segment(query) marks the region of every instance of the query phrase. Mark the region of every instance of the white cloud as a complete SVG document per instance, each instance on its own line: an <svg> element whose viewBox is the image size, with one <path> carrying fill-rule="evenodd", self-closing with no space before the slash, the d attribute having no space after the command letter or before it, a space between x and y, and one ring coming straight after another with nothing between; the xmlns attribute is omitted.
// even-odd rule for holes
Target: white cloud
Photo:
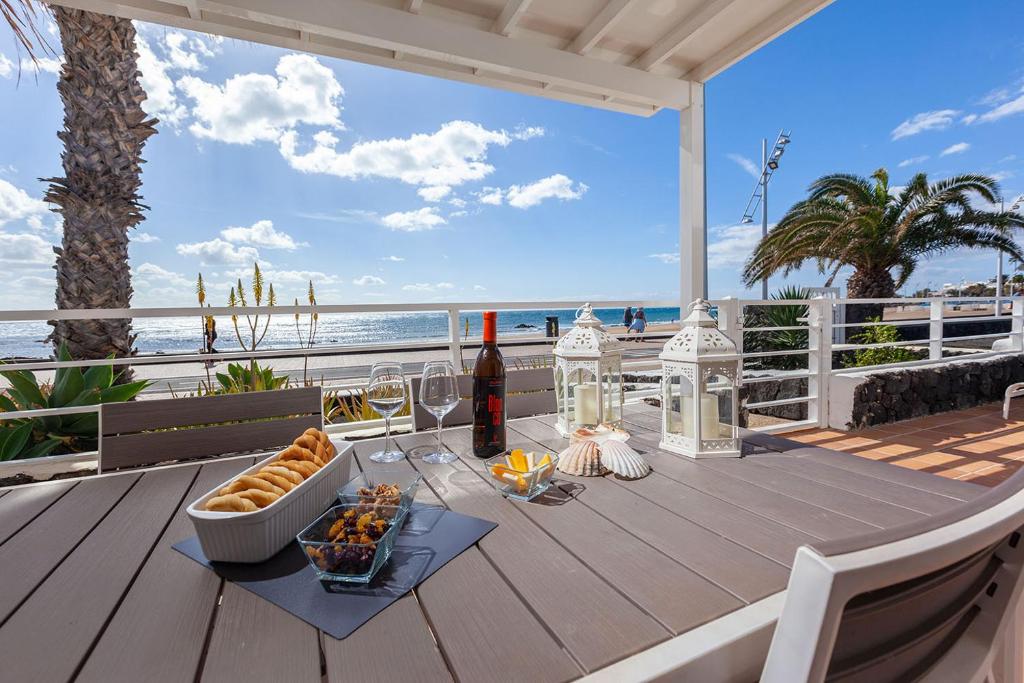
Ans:
<svg viewBox="0 0 1024 683"><path fill-rule="evenodd" d="M761 239L761 227L757 225L748 225L741 224L717 227L712 230L714 241L710 242L707 248L708 262L709 267L717 268L724 267L735 267L744 264L748 257ZM769 229L774 226L769 225Z"/></svg>
<svg viewBox="0 0 1024 683"><path fill-rule="evenodd" d="M457 208L463 208L467 205L466 201L462 199L457 197L452 197L454 198L449 199L449 204Z"/></svg>
<svg viewBox="0 0 1024 683"><path fill-rule="evenodd" d="M930 158L929 155L921 155L906 159L898 163L898 167L902 168L905 167L922 163Z"/></svg>
<svg viewBox="0 0 1024 683"><path fill-rule="evenodd" d="M487 288L481 285L477 284L476 283L473 287L474 292L475 291L487 291Z"/></svg>
<svg viewBox="0 0 1024 683"><path fill-rule="evenodd" d="M380 222L385 226L393 230L397 230L411 232L436 229L447 222L437 211L436 207L424 207L417 210L402 212L395 212L381 217Z"/></svg>
<svg viewBox="0 0 1024 683"><path fill-rule="evenodd" d="M130 240L135 243L152 243L161 241L159 237L146 232L136 231L130 235Z"/></svg>
<svg viewBox="0 0 1024 683"><path fill-rule="evenodd" d="M469 212L465 210L461 210L457 211L449 213L449 218L453 218L466 216Z"/></svg>
<svg viewBox="0 0 1024 683"><path fill-rule="evenodd" d="M309 281L313 281L314 286L339 284L344 280L339 276L318 271L277 269L265 267L269 264L261 260L260 265L262 274L266 282L273 282L275 286L280 284L291 285L303 285L303 293ZM251 277L252 273L251 265L225 271L224 275L234 279L240 278L244 281Z"/></svg>
<svg viewBox="0 0 1024 683"><path fill-rule="evenodd" d="M991 177L998 182L1001 182L1015 176L1015 173L1012 171L1006 170L1004 171L999 171L991 174L990 178Z"/></svg>
<svg viewBox="0 0 1024 683"><path fill-rule="evenodd" d="M1024 113L1024 93L1016 98L1002 104L979 116L977 121L982 122L993 122L1012 115Z"/></svg>
<svg viewBox="0 0 1024 683"><path fill-rule="evenodd" d="M969 125L973 123L978 119L978 115L972 113L965 116L961 118L961 123L966 124L964 125Z"/></svg>
<svg viewBox="0 0 1024 683"><path fill-rule="evenodd" d="M891 139L895 140L915 135L930 130L941 130L949 127L953 122L954 117L960 114L960 111L951 109L939 110L919 113L898 125L891 133Z"/></svg>
<svg viewBox="0 0 1024 683"><path fill-rule="evenodd" d="M760 179L761 169L750 159L737 153L729 153L726 156L742 168L743 170L756 179Z"/></svg>
<svg viewBox="0 0 1024 683"><path fill-rule="evenodd" d="M137 63L140 73L140 84L148 96L141 106L146 112L175 129L180 125L187 115L187 109L179 103L173 81L167 72L171 64L160 59L153 51L145 37L137 34L136 45L138 53Z"/></svg>
<svg viewBox="0 0 1024 683"><path fill-rule="evenodd" d="M233 243L247 244L252 246L273 249L294 250L301 246L308 246L308 244L297 242L289 235L274 228L271 220L261 220L256 222L250 227L229 227L221 231L221 236L226 240Z"/></svg>
<svg viewBox="0 0 1024 683"><path fill-rule="evenodd" d="M34 61L28 57L21 60L21 67L23 71L42 73L47 73L53 75L59 75L63 64L63 57L39 57Z"/></svg>
<svg viewBox="0 0 1024 683"><path fill-rule="evenodd" d="M0 179L0 226L12 221L35 219L33 227L41 227L41 218L49 213L48 205L44 202L31 196L26 192L4 179Z"/></svg>
<svg viewBox="0 0 1024 683"><path fill-rule="evenodd" d="M381 261L398 262L402 262L406 259L403 257L392 255L388 255L390 256L381 257Z"/></svg>
<svg viewBox="0 0 1024 683"><path fill-rule="evenodd" d="M363 276L353 279L351 284L358 286L379 286L387 284L384 279L371 275L363 275Z"/></svg>
<svg viewBox="0 0 1024 683"><path fill-rule="evenodd" d="M164 43L169 62L176 68L187 71L200 71L205 70L205 65L200 61L199 57L213 57L214 53L203 40L197 37L190 38L177 31L173 31L165 35Z"/></svg>
<svg viewBox="0 0 1024 683"><path fill-rule="evenodd" d="M993 90L988 93L977 102L980 104L986 106L996 106L1012 98L1012 90L1008 87L1001 87Z"/></svg>
<svg viewBox="0 0 1024 683"><path fill-rule="evenodd" d="M562 174L556 174L526 185L511 185L504 194L509 205L517 208L524 209L535 206L546 199L555 198L565 201L580 199L589 187L582 182L576 182Z"/></svg>
<svg viewBox="0 0 1024 683"><path fill-rule="evenodd" d="M439 282L437 283L414 283L405 285L401 288L406 291L432 292L441 289L450 289L454 288L454 284L447 282Z"/></svg>
<svg viewBox="0 0 1024 683"><path fill-rule="evenodd" d="M667 253L659 253L649 254L648 257L659 261L666 264L675 264L680 262L680 255L677 253L665 252Z"/></svg>
<svg viewBox="0 0 1024 683"><path fill-rule="evenodd" d="M50 243L34 234L26 233L0 233L0 262L19 266L32 265L49 265L53 263L55 256Z"/></svg>
<svg viewBox="0 0 1024 683"><path fill-rule="evenodd" d="M501 205L504 197L504 192L501 188L485 187L482 191L476 194L479 202L484 204L495 205Z"/></svg>
<svg viewBox="0 0 1024 683"><path fill-rule="evenodd" d="M430 186L421 188L417 190L417 194L426 201L431 202L439 202L450 194L452 187L444 185L440 185L438 186Z"/></svg>
<svg viewBox="0 0 1024 683"><path fill-rule="evenodd" d="M200 263L206 265L233 264L253 263L260 258L257 249L247 246L238 246L219 238L203 242L177 244L176 251L179 255L199 257Z"/></svg>
<svg viewBox="0 0 1024 683"><path fill-rule="evenodd" d="M952 145L946 148L940 153L940 157L955 154L966 152L970 148L970 144L965 142L961 142Z"/></svg>
<svg viewBox="0 0 1024 683"><path fill-rule="evenodd" d="M332 71L310 55L288 54L279 59L275 75L251 73L235 75L221 85L209 83L194 76L185 76L176 84L193 102L192 114L196 119L188 129L198 137L239 144L250 144L257 141L277 141L287 134L294 135L294 126L305 124L342 128L339 100L345 92ZM334 139L329 135L324 135L321 140Z"/></svg>
<svg viewBox="0 0 1024 683"><path fill-rule="evenodd" d="M153 286L154 284L169 285L182 288L190 288L194 286L194 282L179 273L168 270L158 265L146 262L136 267L132 267L133 283L143 284L147 286Z"/></svg>
<svg viewBox="0 0 1024 683"><path fill-rule="evenodd" d="M14 63L2 53L0 53L0 78L10 78L14 73Z"/></svg>
<svg viewBox="0 0 1024 683"><path fill-rule="evenodd" d="M494 167L486 162L488 149L493 145L505 147L515 140L521 140L543 134L543 129L531 128L523 132L491 131L478 124L465 121L452 121L442 125L438 131L429 134L419 133L409 137L358 142L347 151L337 151L337 137L323 131L315 135L313 148L304 154L297 153L298 134L291 130L280 137L280 151L293 168L302 172L327 174L349 179L374 177L399 180L404 183L429 187L454 186L481 179L493 172Z"/></svg>

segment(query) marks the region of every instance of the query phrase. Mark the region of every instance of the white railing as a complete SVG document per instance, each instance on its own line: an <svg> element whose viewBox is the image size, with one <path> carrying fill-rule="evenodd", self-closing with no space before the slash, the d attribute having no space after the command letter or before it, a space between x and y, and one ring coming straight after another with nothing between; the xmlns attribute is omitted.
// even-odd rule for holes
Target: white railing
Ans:
<svg viewBox="0 0 1024 683"><path fill-rule="evenodd" d="M800 396L748 403L747 408L760 409L806 403L808 419L765 428L766 432L812 425L827 426L828 384L833 375L896 367L909 367L940 361L950 343L1005 338L1010 339L1004 351L973 351L971 359L1002 353L1020 353L1024 348L1024 299L1012 298L1011 331L961 336L945 336L945 322L992 322L992 314L949 317L947 307L992 305L994 298L963 298L953 299L858 299L818 298L807 300L744 300L728 298L710 302L717 307L720 327L735 340L746 366L772 358L807 357L803 367L789 370L763 369L761 376L748 373L743 382L752 385L771 381L807 379L807 393ZM3 323L77 319L158 318L195 317L198 332L203 316L262 315L289 316L310 314L435 312L447 314L447 335L411 341L384 340L378 343L315 345L311 348L291 348L226 351L212 355L199 353L161 353L109 360L27 360L5 364L2 369L47 372L63 367L83 367L108 364L138 366L195 364L255 359L293 359L434 351L448 356L458 368L465 367L464 349L480 345L480 337L461 336L462 314L487 310L576 310L581 301L537 301L488 303L474 302L415 304L370 304L258 307L101 309L0 311L0 336L3 332ZM865 368L833 367L833 353L889 346L928 348L926 359ZM846 337L836 331L875 326L928 326L928 338L871 344L833 342ZM898 305L929 309L927 317L869 323L842 323L844 306L866 304ZM777 326L747 325L752 307L807 306L808 315L795 325ZM755 350L743 348L747 333L799 331L807 332L807 347ZM505 335L503 345L510 348L536 347L541 353L526 359L549 358L554 340L537 334ZM628 344L623 365L626 372L658 369L657 348L632 350ZM325 390L349 391L364 386L365 376L360 370L350 377L323 382ZM673 307L677 302L653 301L593 301L594 308L622 309L626 306ZM678 327L678 323L638 336L642 339L657 340L668 338ZM26 414L0 413L0 419L44 415L43 411L22 411ZM636 400L656 392L642 390L626 394ZM366 422L334 429L367 428ZM193 377L203 377L203 371L192 367Z"/></svg>

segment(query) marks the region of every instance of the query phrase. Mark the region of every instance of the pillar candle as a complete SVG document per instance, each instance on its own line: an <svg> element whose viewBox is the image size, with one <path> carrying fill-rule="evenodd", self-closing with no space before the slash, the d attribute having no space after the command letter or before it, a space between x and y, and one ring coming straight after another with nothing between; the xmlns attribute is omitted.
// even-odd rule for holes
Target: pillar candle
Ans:
<svg viewBox="0 0 1024 683"><path fill-rule="evenodd" d="M701 428L700 438L705 439L720 438L718 400L717 396L702 392L700 405L701 413ZM696 438L694 433L693 416L694 405L692 396L683 396L681 405L683 424L683 435L690 438Z"/></svg>
<svg viewBox="0 0 1024 683"><path fill-rule="evenodd" d="M594 425L598 424L597 397L597 385L593 381L574 385L575 419L576 423L582 425Z"/></svg>

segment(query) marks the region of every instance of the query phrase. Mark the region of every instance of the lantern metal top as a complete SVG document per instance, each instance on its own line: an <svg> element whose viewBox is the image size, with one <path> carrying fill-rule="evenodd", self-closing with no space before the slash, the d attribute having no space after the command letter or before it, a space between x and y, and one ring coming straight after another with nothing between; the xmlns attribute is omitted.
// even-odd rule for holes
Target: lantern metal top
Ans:
<svg viewBox="0 0 1024 683"><path fill-rule="evenodd" d="M734 360L738 358L736 346L732 340L719 330L717 321L710 314L710 305L705 299L698 299L690 305L691 312L682 322L682 329L666 343L659 359L671 361L694 362L700 360Z"/></svg>
<svg viewBox="0 0 1024 683"><path fill-rule="evenodd" d="M602 326L602 321L594 315L591 303L586 303L576 312L575 326L556 343L554 350L555 356L568 357L582 357L595 358L606 352L617 352L621 350L621 344L617 338L607 332Z"/></svg>

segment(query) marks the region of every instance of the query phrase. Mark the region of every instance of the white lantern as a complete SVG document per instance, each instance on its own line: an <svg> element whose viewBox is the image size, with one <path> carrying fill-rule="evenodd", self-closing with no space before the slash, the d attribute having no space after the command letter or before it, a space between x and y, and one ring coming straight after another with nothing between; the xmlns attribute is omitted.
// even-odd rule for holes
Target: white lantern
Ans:
<svg viewBox="0 0 1024 683"><path fill-rule="evenodd" d="M623 391L621 369L621 342L601 327L601 321L593 313L592 306L588 303L578 310L574 327L558 341L554 348L555 367L554 371L558 418L557 425L562 435L568 435L581 427L592 428L600 424L620 425L622 420Z"/></svg>
<svg viewBox="0 0 1024 683"><path fill-rule="evenodd" d="M716 320L710 315L708 302L699 298L690 307L692 312L682 321L682 330L666 343L660 356L663 370L662 389L662 427L661 448L695 458L718 457L739 457L741 453L738 425L738 386L742 376L742 361L732 340L719 330Z"/></svg>

